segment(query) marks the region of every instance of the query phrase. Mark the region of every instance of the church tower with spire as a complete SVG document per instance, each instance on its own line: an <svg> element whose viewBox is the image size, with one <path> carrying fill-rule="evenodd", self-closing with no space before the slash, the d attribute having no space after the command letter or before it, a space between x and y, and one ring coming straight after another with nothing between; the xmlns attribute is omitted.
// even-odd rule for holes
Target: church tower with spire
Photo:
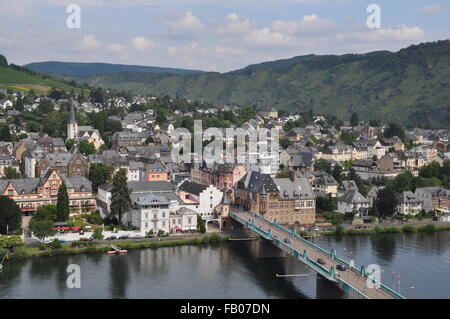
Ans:
<svg viewBox="0 0 450 319"><path fill-rule="evenodd" d="M75 114L74 104L72 102L70 110L69 121L67 125L67 139L71 139L76 140L78 137L78 125L76 121Z"/></svg>

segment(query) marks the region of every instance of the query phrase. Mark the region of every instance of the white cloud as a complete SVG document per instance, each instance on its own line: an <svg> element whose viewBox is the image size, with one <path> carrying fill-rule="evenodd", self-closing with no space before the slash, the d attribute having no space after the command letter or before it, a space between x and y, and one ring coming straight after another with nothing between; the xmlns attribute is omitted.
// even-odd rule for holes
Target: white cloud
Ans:
<svg viewBox="0 0 450 319"><path fill-rule="evenodd" d="M422 7L420 11L425 14L429 14L438 13L444 11L445 11L450 7L447 5L430 5L428 6Z"/></svg>
<svg viewBox="0 0 450 319"><path fill-rule="evenodd" d="M166 21L167 30L169 36L174 37L180 37L189 38L196 37L204 32L205 32L205 27L203 23L190 11L186 11L181 18L173 20Z"/></svg>
<svg viewBox="0 0 450 319"><path fill-rule="evenodd" d="M415 26L411 27L408 27L404 25L400 25L400 26L389 28L374 29L362 31L352 31L344 33L339 34L337 37L338 40L351 40L361 42L377 42L382 43L385 41L416 41L421 39L426 33L420 28Z"/></svg>
<svg viewBox="0 0 450 319"><path fill-rule="evenodd" d="M328 34L337 32L340 28L336 23L331 20L319 18L316 14L309 15L305 15L300 21L279 20L272 22L272 30L279 32L286 34L295 35L312 35L323 34L328 33Z"/></svg>
<svg viewBox="0 0 450 319"><path fill-rule="evenodd" d="M108 51L118 53L122 53L126 51L126 47L123 45L116 43L112 43L114 44L110 44L107 49Z"/></svg>
<svg viewBox="0 0 450 319"><path fill-rule="evenodd" d="M158 44L144 37L140 36L133 38L130 40L131 44L135 47L135 49L141 52L143 52L155 49L157 46L158 48Z"/></svg>
<svg viewBox="0 0 450 319"><path fill-rule="evenodd" d="M80 44L79 49L85 51L90 51L99 49L101 46L100 42L98 41L97 40L94 35L88 35L83 38L81 43Z"/></svg>
<svg viewBox="0 0 450 319"><path fill-rule="evenodd" d="M252 29L252 25L250 21L241 19L236 13L231 13L226 16L224 25L220 27L219 28L217 33L220 35L228 36L232 35L236 35L250 32Z"/></svg>

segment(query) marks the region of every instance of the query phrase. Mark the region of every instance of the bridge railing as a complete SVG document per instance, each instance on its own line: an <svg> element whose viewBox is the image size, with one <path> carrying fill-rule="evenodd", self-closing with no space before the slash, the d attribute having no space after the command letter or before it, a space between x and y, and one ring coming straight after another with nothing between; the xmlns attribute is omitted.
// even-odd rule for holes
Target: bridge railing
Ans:
<svg viewBox="0 0 450 319"><path fill-rule="evenodd" d="M331 252L305 239L294 232L290 232L289 230L282 226L276 223L272 222L257 214L254 214L250 212L247 212L257 219L261 220L265 223L275 227L280 230L300 241L306 245L323 253L331 258L333 258L341 263L346 265L349 267L351 266L349 261L344 258L337 255L333 257ZM389 293L401 299L406 299L406 298L394 290L385 285L381 283L380 287L385 290ZM319 264L308 258L305 258L306 261L311 264L315 267L330 275L330 271L326 268ZM352 269L353 269L362 276L364 277L361 266L352 265ZM341 279L341 281L346 284L359 294L365 298L369 298L367 296ZM231 212L230 215L242 222L243 224L247 224L246 220ZM288 247L289 249L294 249L282 241L278 239L276 239L277 242ZM254 227L264 234L268 235L268 233L254 225ZM303 257L304 257L302 252L296 251Z"/></svg>

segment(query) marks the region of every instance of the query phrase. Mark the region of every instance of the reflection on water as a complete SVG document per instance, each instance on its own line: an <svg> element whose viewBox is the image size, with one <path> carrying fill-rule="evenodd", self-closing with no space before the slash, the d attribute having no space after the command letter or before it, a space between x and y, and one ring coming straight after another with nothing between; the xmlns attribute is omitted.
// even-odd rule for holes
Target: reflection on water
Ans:
<svg viewBox="0 0 450 319"><path fill-rule="evenodd" d="M139 250L132 250L126 255L89 254L85 255L65 256L5 262L5 269L0 274L0 298L344 298L344 294L332 283L322 278L303 264L286 255L268 242L262 240L245 242L241 241L205 246L188 246ZM414 295L419 298L450 298L450 232L439 232L434 234L419 233L411 234L386 234L375 236L348 236L339 238L327 237L317 238L315 242L327 249L336 249L339 254L360 264L378 263L384 270L382 278L384 283L400 291L409 298L412 294L411 286L415 287ZM81 271L81 289L67 289L66 284L67 275L66 270L68 264L79 264ZM307 276L295 277L276 277L276 274L301 274ZM401 282L399 287L396 277L401 273ZM396 275L393 283L392 273Z"/></svg>

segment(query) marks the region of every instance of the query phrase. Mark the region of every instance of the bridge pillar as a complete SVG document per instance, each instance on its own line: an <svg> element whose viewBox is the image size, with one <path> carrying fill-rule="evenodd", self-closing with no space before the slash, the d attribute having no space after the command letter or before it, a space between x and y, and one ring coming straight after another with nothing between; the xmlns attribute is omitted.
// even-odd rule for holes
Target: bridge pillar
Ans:
<svg viewBox="0 0 450 319"><path fill-rule="evenodd" d="M364 277L366 277L366 266L362 265L361 266L361 275Z"/></svg>
<svg viewBox="0 0 450 319"><path fill-rule="evenodd" d="M306 250L305 249L303 254L304 258L308 259L308 251Z"/></svg>

